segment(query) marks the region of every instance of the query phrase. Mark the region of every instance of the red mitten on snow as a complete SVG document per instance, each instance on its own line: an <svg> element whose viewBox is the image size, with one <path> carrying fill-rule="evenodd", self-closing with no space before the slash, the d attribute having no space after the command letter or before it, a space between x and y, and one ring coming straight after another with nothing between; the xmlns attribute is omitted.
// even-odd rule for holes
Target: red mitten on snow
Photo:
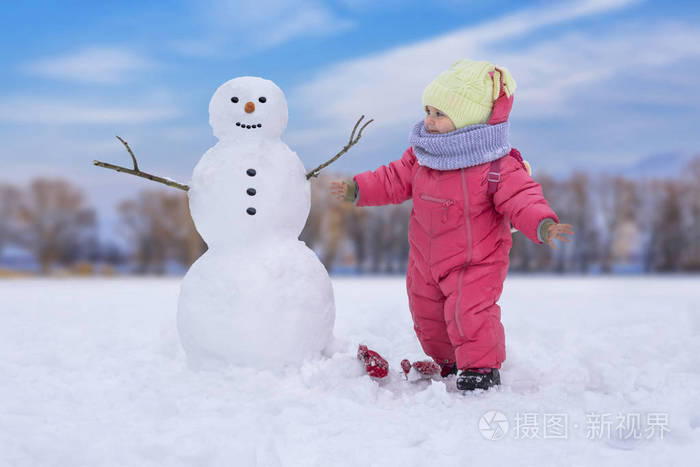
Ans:
<svg viewBox="0 0 700 467"><path fill-rule="evenodd" d="M366 345L359 345L357 356L364 363L366 372L372 377L379 378L385 377L388 373L388 362L376 352L368 349Z"/></svg>
<svg viewBox="0 0 700 467"><path fill-rule="evenodd" d="M413 368L420 375L426 377L430 377L434 375L440 375L442 369L440 365L431 360L426 360L418 361L411 363L407 358L401 361L401 366L407 379L409 378L409 374Z"/></svg>
<svg viewBox="0 0 700 467"><path fill-rule="evenodd" d="M431 378L438 375L444 378L452 374L456 374L457 372L456 367L454 363L439 364L432 360L422 360L411 363L407 358L401 361L401 365L407 380L413 380L421 378Z"/></svg>

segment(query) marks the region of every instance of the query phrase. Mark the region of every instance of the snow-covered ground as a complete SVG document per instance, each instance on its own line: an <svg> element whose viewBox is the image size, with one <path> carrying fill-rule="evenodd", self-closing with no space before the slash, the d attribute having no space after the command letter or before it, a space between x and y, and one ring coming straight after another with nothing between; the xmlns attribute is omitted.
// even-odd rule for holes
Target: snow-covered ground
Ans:
<svg viewBox="0 0 700 467"><path fill-rule="evenodd" d="M700 277L571 278L511 276L506 282L501 301L508 355L503 367L501 389L464 395L454 389L455 380L406 382L397 374L401 358L423 359L411 325L402 278L333 279L337 306L336 336L345 341L345 349L329 359L309 362L299 369L276 373L247 368L200 372L187 370L177 339L174 320L179 281L174 279L62 280L8 280L0 282L0 466L327 466L612 465L696 465L700 456ZM354 354L360 341L386 356L396 373L379 383L365 375Z"/></svg>

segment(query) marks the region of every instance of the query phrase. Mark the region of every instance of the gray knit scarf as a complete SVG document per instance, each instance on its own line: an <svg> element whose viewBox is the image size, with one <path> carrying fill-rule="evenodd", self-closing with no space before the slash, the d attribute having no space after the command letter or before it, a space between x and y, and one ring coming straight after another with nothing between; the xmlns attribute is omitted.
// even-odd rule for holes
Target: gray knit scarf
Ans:
<svg viewBox="0 0 700 467"><path fill-rule="evenodd" d="M420 164L438 170L451 170L479 165L488 162L498 159L512 150L508 139L509 129L509 122L507 121L496 125L478 124L467 126L448 133L436 134L428 133L424 125L424 120L415 124L409 135L409 141Z"/></svg>

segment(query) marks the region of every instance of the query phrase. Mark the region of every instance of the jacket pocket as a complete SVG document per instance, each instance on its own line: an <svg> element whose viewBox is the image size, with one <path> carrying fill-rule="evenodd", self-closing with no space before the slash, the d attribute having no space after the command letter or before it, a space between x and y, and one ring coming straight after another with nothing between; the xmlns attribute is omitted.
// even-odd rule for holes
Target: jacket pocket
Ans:
<svg viewBox="0 0 700 467"><path fill-rule="evenodd" d="M441 213L439 217L442 224L447 223L448 219L448 212L450 207L456 203L453 199L446 199L433 197L426 194L421 194L420 197L423 200L428 201L433 203L437 203L440 205Z"/></svg>
<svg viewBox="0 0 700 467"><path fill-rule="evenodd" d="M422 200L427 202L425 205L430 214L430 233L433 237L455 228L457 224L457 220L461 218L461 210L454 199L446 198L439 198L423 193L418 197Z"/></svg>

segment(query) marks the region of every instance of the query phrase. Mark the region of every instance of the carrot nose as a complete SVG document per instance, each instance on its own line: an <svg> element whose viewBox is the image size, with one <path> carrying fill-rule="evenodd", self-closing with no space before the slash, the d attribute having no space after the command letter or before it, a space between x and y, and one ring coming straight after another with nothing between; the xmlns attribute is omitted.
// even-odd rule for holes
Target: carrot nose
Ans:
<svg viewBox="0 0 700 467"><path fill-rule="evenodd" d="M244 109L246 113L251 113L255 111L255 107L254 103L249 101L245 104Z"/></svg>

